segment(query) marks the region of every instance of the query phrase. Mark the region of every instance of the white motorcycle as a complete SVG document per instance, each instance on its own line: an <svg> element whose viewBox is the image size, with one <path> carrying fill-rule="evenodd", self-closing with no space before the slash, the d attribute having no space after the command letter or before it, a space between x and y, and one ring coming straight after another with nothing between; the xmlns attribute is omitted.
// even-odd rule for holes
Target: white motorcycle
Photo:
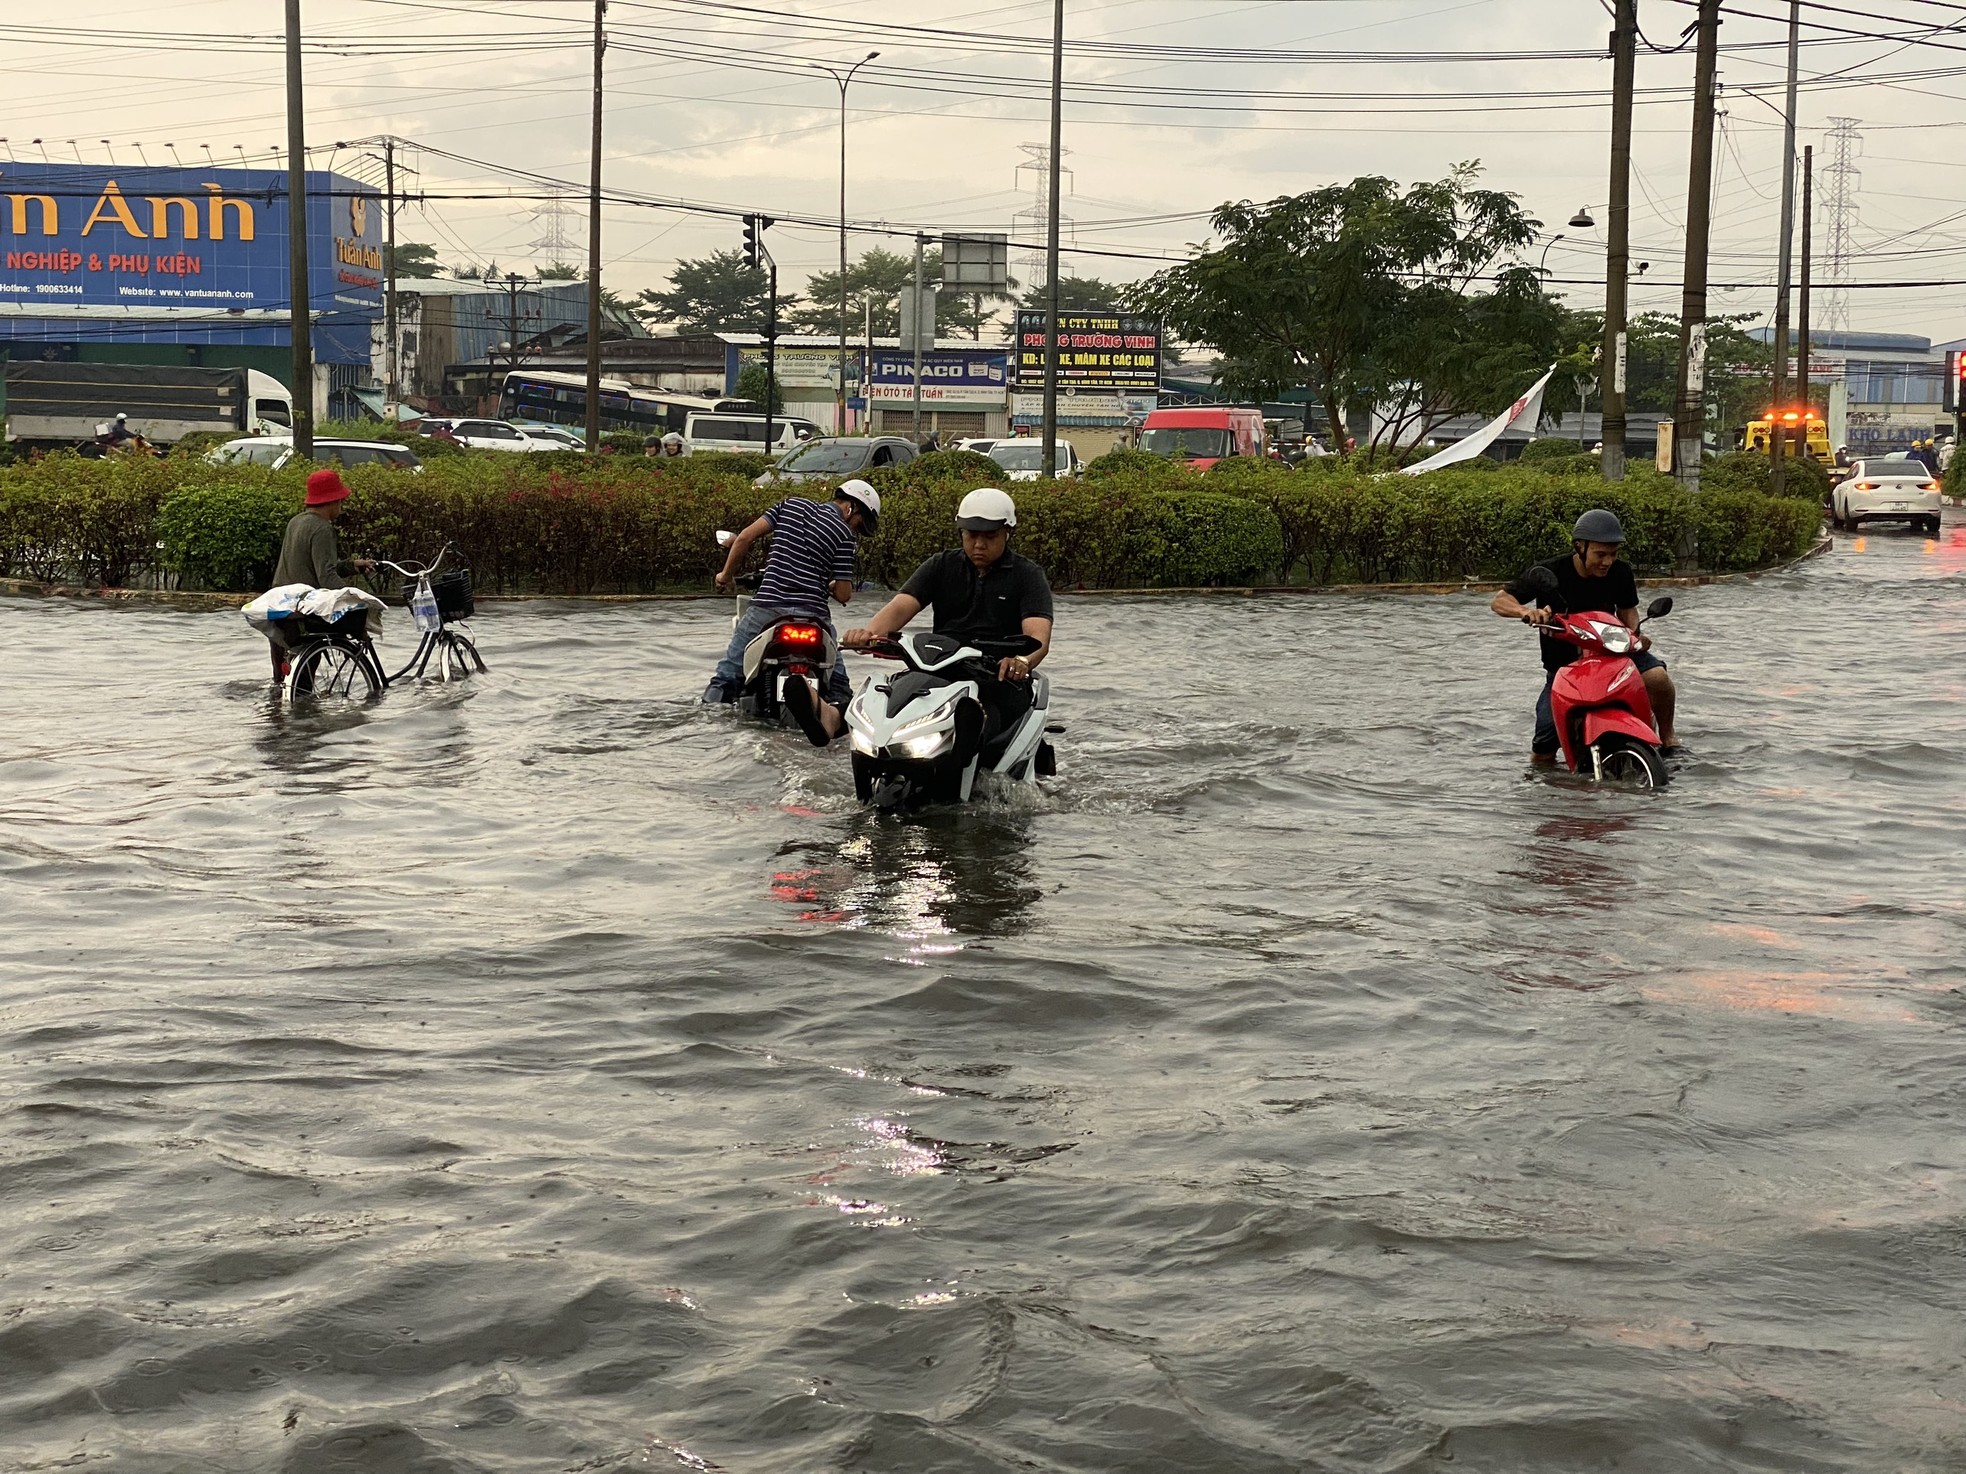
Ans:
<svg viewBox="0 0 1966 1474"><path fill-rule="evenodd" d="M1030 676L1032 702L1028 711L986 742L982 737L985 716L979 693L1002 658L1032 653L1040 643L1024 635L998 640L965 640L945 635L906 633L865 646L863 653L900 662L905 668L886 679L871 676L846 709L845 724L850 738L856 791L861 801L886 809L970 800L979 772L993 772L1012 782L1027 783L1056 774L1055 754L1046 737L1064 729L1048 722L1049 684L1041 673Z"/></svg>

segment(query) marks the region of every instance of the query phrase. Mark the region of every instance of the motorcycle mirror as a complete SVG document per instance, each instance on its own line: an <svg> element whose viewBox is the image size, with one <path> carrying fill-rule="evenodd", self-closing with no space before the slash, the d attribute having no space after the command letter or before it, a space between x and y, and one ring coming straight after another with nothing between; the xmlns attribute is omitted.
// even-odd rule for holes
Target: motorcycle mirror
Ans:
<svg viewBox="0 0 1966 1474"><path fill-rule="evenodd" d="M1540 564L1531 568L1522 578L1521 585L1530 595L1546 599L1559 592L1560 585L1554 572Z"/></svg>
<svg viewBox="0 0 1966 1474"><path fill-rule="evenodd" d="M1674 606L1674 599L1669 596L1663 596L1653 601L1648 605L1646 613L1648 618L1657 618L1668 614Z"/></svg>
<svg viewBox="0 0 1966 1474"><path fill-rule="evenodd" d="M717 544L721 547L726 547L734 540L735 534L727 530L720 530L715 533Z"/></svg>

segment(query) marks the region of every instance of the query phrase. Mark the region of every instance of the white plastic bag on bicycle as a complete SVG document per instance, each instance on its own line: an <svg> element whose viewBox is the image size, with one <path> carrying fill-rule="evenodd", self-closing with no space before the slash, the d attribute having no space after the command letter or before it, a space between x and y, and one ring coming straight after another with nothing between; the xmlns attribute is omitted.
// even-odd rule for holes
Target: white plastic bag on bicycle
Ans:
<svg viewBox="0 0 1966 1474"><path fill-rule="evenodd" d="M386 606L382 599L365 591L350 587L332 589L318 588L310 590L299 602L297 607L299 613L330 622L338 621L352 609L367 608L372 625L380 617Z"/></svg>
<svg viewBox="0 0 1966 1474"><path fill-rule="evenodd" d="M297 583L270 589L243 606L242 615L261 634L269 634L273 627L295 614L304 598L317 591L311 585Z"/></svg>

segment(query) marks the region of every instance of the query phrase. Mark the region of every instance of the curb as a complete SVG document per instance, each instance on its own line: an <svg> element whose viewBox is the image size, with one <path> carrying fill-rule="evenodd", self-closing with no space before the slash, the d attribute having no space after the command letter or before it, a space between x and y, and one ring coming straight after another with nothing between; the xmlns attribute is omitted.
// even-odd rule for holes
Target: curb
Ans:
<svg viewBox="0 0 1966 1474"><path fill-rule="evenodd" d="M1056 589L1059 597L1112 598L1329 596L1334 595L1448 595L1462 593L1491 593L1505 587L1505 580L1469 580L1458 583L1403 583L1226 587ZM253 595L41 583L0 577L0 596L94 599L117 604L142 604L192 611L235 610L242 607ZM576 602L590 604L630 604L728 600L725 594L674 593L670 594L539 594L475 595L479 603ZM1641 587L1693 587L1753 580L1788 569L1827 553L1834 547L1834 538L1826 535L1802 555L1767 568L1738 572L1643 578L1638 581Z"/></svg>

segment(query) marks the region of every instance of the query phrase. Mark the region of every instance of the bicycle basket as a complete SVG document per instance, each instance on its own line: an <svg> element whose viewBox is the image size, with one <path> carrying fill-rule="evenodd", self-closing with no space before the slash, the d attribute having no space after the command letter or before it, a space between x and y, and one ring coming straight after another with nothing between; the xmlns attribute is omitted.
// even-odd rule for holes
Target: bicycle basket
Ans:
<svg viewBox="0 0 1966 1474"><path fill-rule="evenodd" d="M432 580L432 590L441 616L445 622L471 618L476 612L470 570L457 569L440 575Z"/></svg>

